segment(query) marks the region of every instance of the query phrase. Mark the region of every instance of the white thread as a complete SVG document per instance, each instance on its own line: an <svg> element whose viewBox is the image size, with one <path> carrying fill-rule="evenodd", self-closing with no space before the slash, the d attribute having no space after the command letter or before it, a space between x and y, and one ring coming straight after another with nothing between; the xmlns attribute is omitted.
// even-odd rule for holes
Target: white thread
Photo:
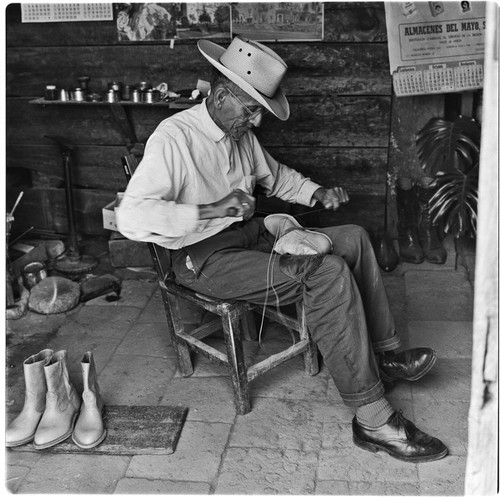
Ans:
<svg viewBox="0 0 500 497"><path fill-rule="evenodd" d="M279 254L274 250L279 239L282 235L286 220L282 220L280 224L274 240L267 266L266 277L266 293L262 310L262 315L259 333L259 347L266 353L261 340L265 316L265 312L269 297L269 289L272 289L276 299L276 304L275 306L280 317L281 324L283 324L289 332L292 337L293 342L292 346L295 346L295 337L292 330L287 325L279 308L280 306L280 298L274 286L274 264Z"/></svg>

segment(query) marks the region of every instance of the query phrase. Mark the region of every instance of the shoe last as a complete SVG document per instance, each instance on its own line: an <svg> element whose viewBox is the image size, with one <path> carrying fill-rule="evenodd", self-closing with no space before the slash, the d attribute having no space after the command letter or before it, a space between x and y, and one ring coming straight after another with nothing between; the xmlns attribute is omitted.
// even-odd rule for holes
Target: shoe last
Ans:
<svg viewBox="0 0 500 497"><path fill-rule="evenodd" d="M273 214L266 217L264 221L267 230L277 239L274 247L274 251L280 254L303 255L309 255L326 254L331 253L333 246L331 239L326 234L303 228L292 216L285 214Z"/></svg>

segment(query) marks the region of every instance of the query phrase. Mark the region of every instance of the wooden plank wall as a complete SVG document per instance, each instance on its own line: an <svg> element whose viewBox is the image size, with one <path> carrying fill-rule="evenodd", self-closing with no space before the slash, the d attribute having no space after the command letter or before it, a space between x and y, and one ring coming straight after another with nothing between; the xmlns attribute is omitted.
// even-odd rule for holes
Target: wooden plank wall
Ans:
<svg viewBox="0 0 500 497"><path fill-rule="evenodd" d="M67 231L62 162L58 149L45 135L59 135L78 145L72 169L79 233L93 235L108 234L102 227L101 209L126 187L119 160L126 151L127 135L115 122L110 106L45 106L29 104L30 100L42 96L46 84L56 84L60 87L75 87L78 76L90 76L90 87L96 91L104 91L108 81L117 80L131 84L146 80L156 85L165 80L173 90L194 88L198 79L209 79L210 67L199 53L194 41L176 42L173 50L166 44L119 44L116 39L115 22L21 23L20 4L11 4L6 8L7 58L6 97L7 119L7 208L11 207L20 189L25 190L25 195L16 213L15 231L20 232L30 226L62 233ZM383 2L326 2L325 7L325 36L323 42L277 43L271 45L287 62L290 68L283 86L290 102L291 116L286 123L270 117L259 131L260 140L277 159L297 169L325 186L343 185L350 192L351 202L336 213L313 213L302 218L309 225L354 222L368 228L384 225L387 164L391 115L391 90L384 9ZM158 107L129 107L128 111L138 141L145 142L158 123L172 112ZM303 214L305 210L295 209L294 213Z"/></svg>

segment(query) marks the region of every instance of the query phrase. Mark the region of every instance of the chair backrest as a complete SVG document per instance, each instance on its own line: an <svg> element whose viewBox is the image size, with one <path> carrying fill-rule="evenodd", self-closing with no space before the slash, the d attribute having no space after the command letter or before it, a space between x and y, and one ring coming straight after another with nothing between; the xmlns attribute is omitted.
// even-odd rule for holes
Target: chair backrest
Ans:
<svg viewBox="0 0 500 497"><path fill-rule="evenodd" d="M152 242L148 242L148 247L150 251L154 266L158 276L163 282L170 278L173 279L173 275L171 265L171 260L170 253L168 249ZM121 157L122 164L125 174L128 183L138 166L139 162L137 157L132 154Z"/></svg>

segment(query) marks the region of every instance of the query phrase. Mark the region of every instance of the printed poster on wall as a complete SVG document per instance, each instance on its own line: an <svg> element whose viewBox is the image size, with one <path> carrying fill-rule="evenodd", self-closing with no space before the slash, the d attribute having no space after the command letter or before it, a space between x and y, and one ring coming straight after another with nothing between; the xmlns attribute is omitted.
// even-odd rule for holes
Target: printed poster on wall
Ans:
<svg viewBox="0 0 500 497"><path fill-rule="evenodd" d="M230 5L232 10L231 21L231 31L234 36L240 35L253 40L266 42L289 41L319 41L323 40L324 12L323 2L269 2L265 3L255 2L234 2Z"/></svg>
<svg viewBox="0 0 500 497"><path fill-rule="evenodd" d="M119 42L133 42L146 43L170 41L176 39L194 39L205 38L230 39L230 7L228 3L119 3L115 4L116 23Z"/></svg>
<svg viewBox="0 0 500 497"><path fill-rule="evenodd" d="M393 77L394 91L397 96L457 92L482 88L485 41L485 2L475 1L448 2L385 2L387 24L390 71Z"/></svg>

